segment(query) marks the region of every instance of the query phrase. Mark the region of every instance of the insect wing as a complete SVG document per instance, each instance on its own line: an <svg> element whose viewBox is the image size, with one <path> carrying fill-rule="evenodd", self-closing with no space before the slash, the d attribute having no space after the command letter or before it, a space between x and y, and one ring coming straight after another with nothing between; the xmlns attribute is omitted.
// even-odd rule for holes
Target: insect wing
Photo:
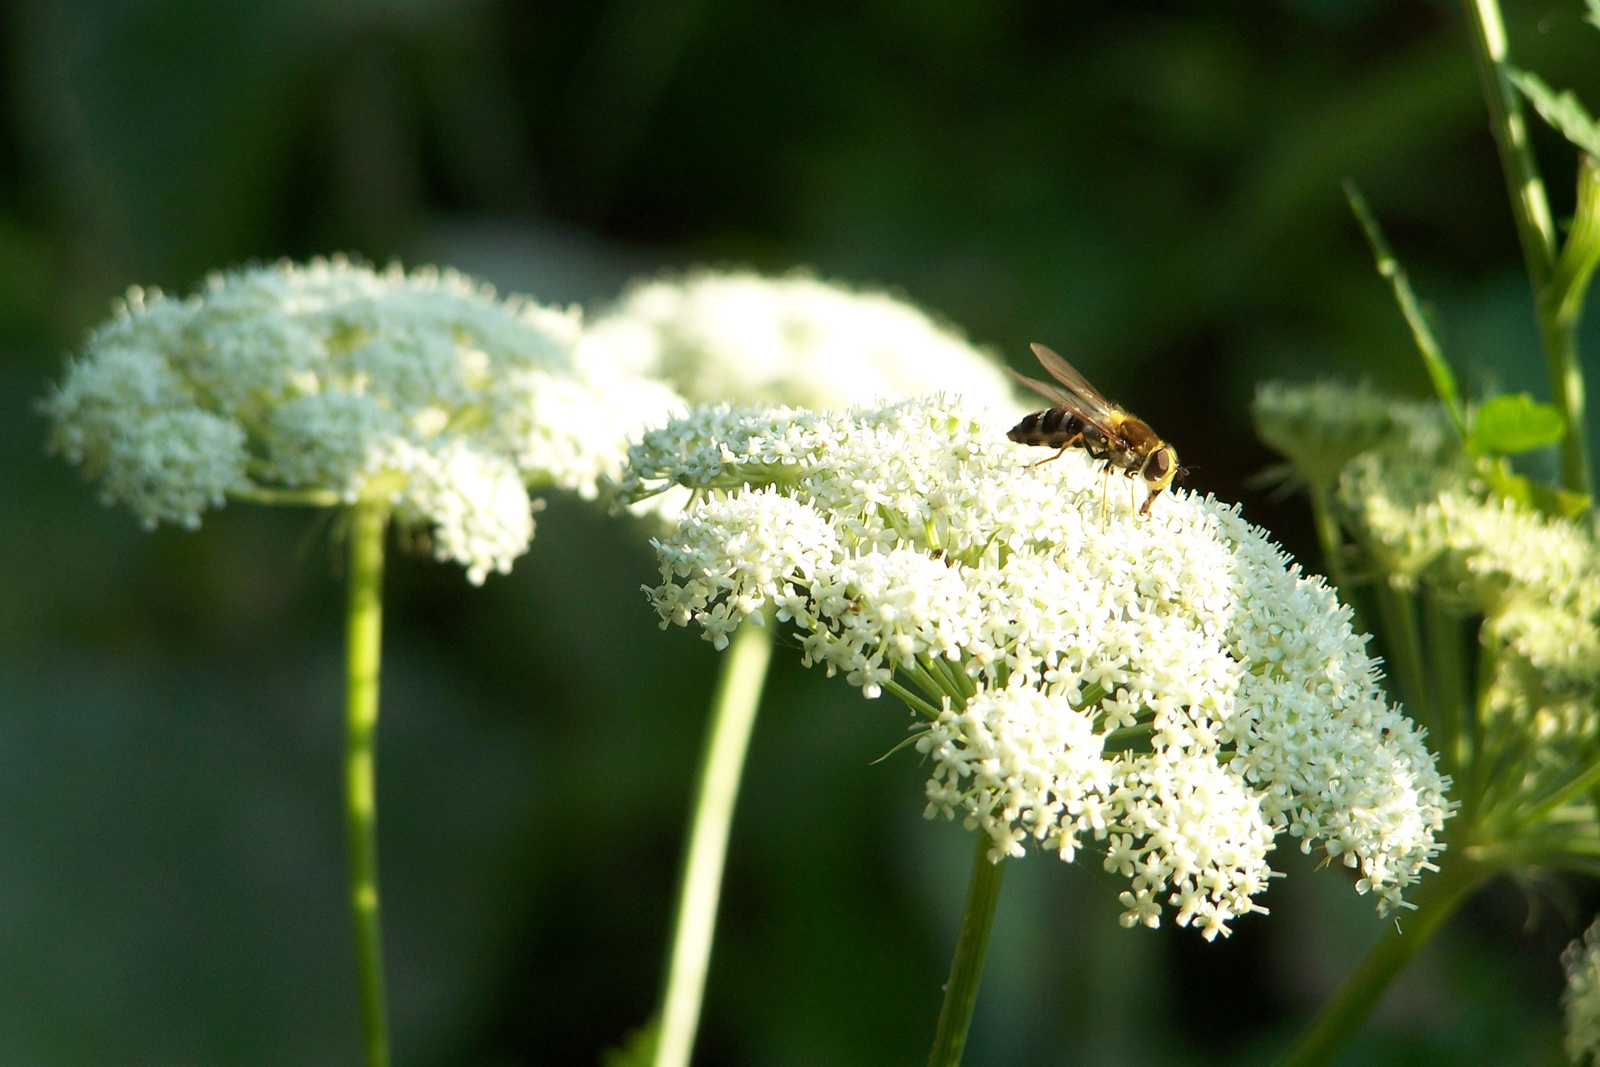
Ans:
<svg viewBox="0 0 1600 1067"><path fill-rule="evenodd" d="M1018 381L1050 402L1053 408L1071 413L1085 426L1095 431L1103 438L1111 441L1121 436L1101 410L1091 408L1080 398L1054 385L1026 377L1006 367L1007 372Z"/></svg>
<svg viewBox="0 0 1600 1067"><path fill-rule="evenodd" d="M1058 386L1024 376L1008 366L1002 368L1014 379L1027 388L1043 397L1054 406L1074 411L1081 409L1083 405L1079 399Z"/></svg>
<svg viewBox="0 0 1600 1067"><path fill-rule="evenodd" d="M1076 415L1082 423L1108 440L1113 440L1120 436L1111 417L1112 413L1120 410L1101 395L1067 362L1048 348L1035 344L1034 349L1044 366L1068 388L1029 378L1007 367L1003 368L1017 381L1046 399L1055 407Z"/></svg>
<svg viewBox="0 0 1600 1067"><path fill-rule="evenodd" d="M1061 356L1048 347L1034 342L1030 347L1045 369L1068 390L1080 398L1082 403L1088 405L1090 409L1106 413L1117 410L1117 406L1102 395L1080 372Z"/></svg>

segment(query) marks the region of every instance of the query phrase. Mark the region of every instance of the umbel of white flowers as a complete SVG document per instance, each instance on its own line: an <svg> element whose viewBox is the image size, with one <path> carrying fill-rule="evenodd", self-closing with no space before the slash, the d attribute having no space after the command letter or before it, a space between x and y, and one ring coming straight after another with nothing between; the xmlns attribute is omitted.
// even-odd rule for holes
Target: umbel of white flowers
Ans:
<svg viewBox="0 0 1600 1067"><path fill-rule="evenodd" d="M1313 387L1267 386L1258 393L1255 413L1263 438L1292 459L1296 473L1334 487L1333 503L1358 552L1358 569L1376 579L1378 591L1425 592L1431 610L1460 619L1479 644L1472 744L1464 747L1484 770L1462 775L1463 802L1483 843L1510 838L1538 844L1544 861L1591 854L1596 822L1587 789L1575 794L1569 788L1600 756L1595 708L1600 672L1600 556L1588 525L1546 515L1492 491L1450 430L1443 407L1384 398L1364 388L1322 383ZM1466 729L1451 722L1459 708L1440 698L1441 733ZM1358 441L1359 448L1329 449L1325 443ZM1404 637L1387 635L1398 654L1404 651Z"/></svg>
<svg viewBox="0 0 1600 1067"><path fill-rule="evenodd" d="M885 292L855 289L798 271L777 278L751 272L698 269L684 275L637 281L589 328L629 371L668 382L691 402L764 402L822 409L902 399L925 393L932 383L949 383L971 402L1016 415L1022 410L995 354L973 346L956 328L937 321L908 301Z"/></svg>
<svg viewBox="0 0 1600 1067"><path fill-rule="evenodd" d="M1586 930L1583 939L1571 942L1561 958L1568 979L1562 998L1566 1020L1565 1049L1573 1064L1591 1064L1600 1054L1600 919Z"/></svg>
<svg viewBox="0 0 1600 1067"><path fill-rule="evenodd" d="M53 421L50 446L100 481L105 501L127 503L148 527L166 520L194 528L207 508L266 490L319 491L346 503L375 492L391 499L398 522L429 531L436 556L462 563L474 583L509 567L530 543L534 526L528 487L556 486L593 497L598 478L617 473L626 450L625 431L680 406L670 389L621 372L602 347L584 340L579 312L496 298L492 290L452 271L374 269L339 257L213 274L196 294L181 300L134 288L42 405Z"/></svg>
<svg viewBox="0 0 1600 1067"><path fill-rule="evenodd" d="M1179 492L1139 520L1120 478L1103 499L1101 472L1080 452L1031 468L995 426L938 397L840 414L717 407L675 420L634 447L624 485L636 497L678 484L700 491L674 534L658 542L664 581L649 592L665 624L694 622L721 648L738 625L769 610L796 629L807 661L841 672L870 697L890 689L914 710L915 747L931 759L927 815L955 815L990 836L996 861L1034 841L1070 861L1089 840L1104 850L1104 866L1132 881L1122 896L1124 925L1156 925L1166 905L1210 939L1252 910L1271 873L1264 857L1283 831L1359 870L1358 892L1374 892L1385 913L1432 862L1447 812L1443 781L1418 729L1384 700L1376 668L1335 596L1226 505Z"/></svg>

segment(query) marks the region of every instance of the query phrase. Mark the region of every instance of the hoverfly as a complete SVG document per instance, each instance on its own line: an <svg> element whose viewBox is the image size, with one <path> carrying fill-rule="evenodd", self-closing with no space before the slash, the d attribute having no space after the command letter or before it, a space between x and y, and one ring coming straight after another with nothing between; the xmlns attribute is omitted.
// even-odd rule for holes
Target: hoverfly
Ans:
<svg viewBox="0 0 1600 1067"><path fill-rule="evenodd" d="M1179 465L1176 450L1157 435L1146 423L1103 396L1065 359L1046 346L1036 343L1030 345L1039 361L1060 386L1030 379L1006 367L1014 378L1052 403L1052 408L1027 415L1006 435L1016 443L1057 448L1057 452L1039 463L1056 459L1070 448L1081 447L1094 459L1103 460L1107 477L1113 469L1121 470L1126 478L1142 477L1149 492L1138 514L1146 516L1153 500L1187 472Z"/></svg>

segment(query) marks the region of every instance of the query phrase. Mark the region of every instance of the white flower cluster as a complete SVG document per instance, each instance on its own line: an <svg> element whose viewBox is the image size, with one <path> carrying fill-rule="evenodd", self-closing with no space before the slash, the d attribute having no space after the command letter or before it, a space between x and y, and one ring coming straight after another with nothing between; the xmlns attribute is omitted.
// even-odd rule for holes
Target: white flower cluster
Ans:
<svg viewBox="0 0 1600 1067"><path fill-rule="evenodd" d="M664 623L697 623L720 648L737 625L768 610L797 628L806 660L843 673L871 697L888 688L924 717L915 746L932 760L928 814L961 814L993 841L992 858L1020 854L1029 838L1070 860L1087 839L1105 843L1107 868L1130 878L1124 922L1155 924L1165 906L1212 938L1249 910L1270 875L1264 856L1283 830L1355 867L1386 911L1431 863L1447 811L1444 784L1418 732L1380 693L1376 669L1331 590L1296 566L1231 508L1179 492L1139 519L1123 479L1114 479L1106 500L1098 467L1077 451L1032 467L997 425L939 397L835 414L788 410L704 409L648 435L632 452L626 484L641 495L678 483L698 491L677 532L658 543L664 582L650 593Z"/></svg>
<svg viewBox="0 0 1600 1067"><path fill-rule="evenodd" d="M351 502L371 492L388 494L401 521L431 527L435 554L464 564L472 581L509 568L534 534L528 487L556 486L593 497L598 479L619 472L628 431L681 407L667 388L623 373L602 346L584 339L578 313L495 299L493 291L451 271L383 271L338 258L214 274L197 294L181 301L133 289L115 317L98 330L43 406L53 420L51 446L101 480L106 501L128 503L147 526L166 520L196 527L203 511L233 494L264 490L317 490Z"/></svg>
<svg viewBox="0 0 1600 1067"><path fill-rule="evenodd" d="M772 279L752 272L698 270L678 279L647 280L631 285L612 310L594 323L590 332L608 344L630 371L667 381L692 402L755 401L821 409L900 399L924 393L937 385L960 393L973 403L1016 415L1022 410L996 356L971 346L955 329L938 323L912 304L883 292L861 292L799 272Z"/></svg>
<svg viewBox="0 0 1600 1067"><path fill-rule="evenodd" d="M1572 942L1561 957L1568 978L1562 998L1566 1020L1565 1049L1573 1064L1584 1065L1600 1061L1600 920L1587 929L1582 940Z"/></svg>
<svg viewBox="0 0 1600 1067"><path fill-rule="evenodd" d="M1405 447L1416 453L1434 455L1447 444L1449 429L1443 411L1436 405L1401 400L1381 394L1365 381L1354 386L1326 379L1310 385L1293 385L1277 381L1260 384L1251 408L1257 432L1262 441L1288 459L1299 474L1309 482L1325 488L1332 485L1347 462L1363 452L1387 441L1403 440Z"/></svg>
<svg viewBox="0 0 1600 1067"><path fill-rule="evenodd" d="M1541 672L1573 682L1600 680L1600 555L1591 532L1576 523L1545 515L1489 491L1463 459L1422 462L1406 450L1378 449L1354 459L1340 480L1340 500L1363 547L1392 579L1409 585L1420 581L1485 617L1487 631Z"/></svg>

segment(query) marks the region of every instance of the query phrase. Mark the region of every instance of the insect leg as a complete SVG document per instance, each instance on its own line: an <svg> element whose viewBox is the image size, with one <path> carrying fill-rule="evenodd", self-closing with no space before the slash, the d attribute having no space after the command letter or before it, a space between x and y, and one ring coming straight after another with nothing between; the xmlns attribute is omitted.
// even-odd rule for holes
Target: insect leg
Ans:
<svg viewBox="0 0 1600 1067"><path fill-rule="evenodd" d="M1028 470L1052 461L1061 457L1076 442L1071 442L1062 445L1053 455L1028 465Z"/></svg>

